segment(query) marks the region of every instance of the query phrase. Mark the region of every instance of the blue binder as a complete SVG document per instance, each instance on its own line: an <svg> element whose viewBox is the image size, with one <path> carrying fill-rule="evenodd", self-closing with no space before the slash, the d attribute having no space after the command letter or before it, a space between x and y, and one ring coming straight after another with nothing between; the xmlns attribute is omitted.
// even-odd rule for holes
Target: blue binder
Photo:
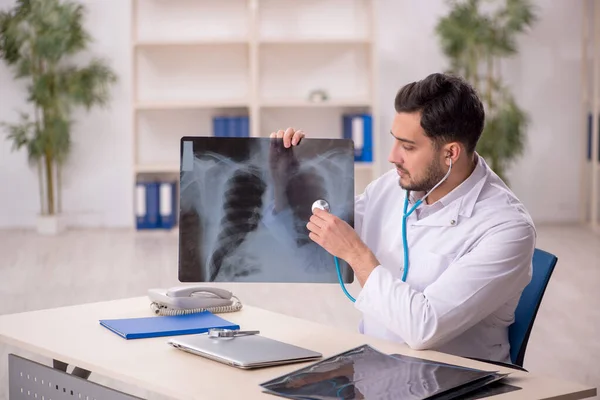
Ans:
<svg viewBox="0 0 600 400"><path fill-rule="evenodd" d="M236 117L228 117L227 120L227 137L238 137L239 135L239 119Z"/></svg>
<svg viewBox="0 0 600 400"><path fill-rule="evenodd" d="M216 137L227 137L229 132L228 131L228 118L223 116L215 116L217 117L213 117L213 135Z"/></svg>
<svg viewBox="0 0 600 400"><path fill-rule="evenodd" d="M157 182L146 182L147 214L147 228L152 229L160 228L159 227L159 185Z"/></svg>
<svg viewBox="0 0 600 400"><path fill-rule="evenodd" d="M136 339L169 336L204 333L213 328L234 329L240 329L239 325L235 324L209 312L208 311L198 313L172 316L158 316L137 318L115 319L108 319L100 320L100 325L126 339Z"/></svg>
<svg viewBox="0 0 600 400"><path fill-rule="evenodd" d="M363 142L363 152L362 157L360 161L365 162L373 162L373 151L372 128L372 116L368 114L362 114L363 122L363 131L364 135Z"/></svg>
<svg viewBox="0 0 600 400"><path fill-rule="evenodd" d="M136 185L136 208L135 212L136 216L136 223L137 229L156 229L160 227L159 212L159 184L155 182L138 182Z"/></svg>
<svg viewBox="0 0 600 400"><path fill-rule="evenodd" d="M237 117L238 119L238 125L239 131L238 136L241 137L249 137L249 117L247 116L243 116L241 117Z"/></svg>
<svg viewBox="0 0 600 400"><path fill-rule="evenodd" d="M160 182L160 198L159 202L160 214L160 227L164 229L170 229L174 227L176 222L177 199L176 192L176 182Z"/></svg>
<svg viewBox="0 0 600 400"><path fill-rule="evenodd" d="M593 140L592 129L593 121L592 114L588 114L587 127L587 160L591 162L592 156L592 146ZM600 162L600 141L599 139L598 146L598 160L596 161ZM600 127L597 133L600 139Z"/></svg>
<svg viewBox="0 0 600 400"><path fill-rule="evenodd" d="M136 183L135 200L135 211L136 225L137 229L146 229L148 226L147 210L146 189L146 185L141 182Z"/></svg>
<svg viewBox="0 0 600 400"><path fill-rule="evenodd" d="M213 119L213 136L218 137L249 137L249 116L215 116Z"/></svg>
<svg viewBox="0 0 600 400"><path fill-rule="evenodd" d="M372 115L364 113L366 114L344 114L342 117L342 129L343 138L348 139L352 139L355 143L355 161L362 162L373 162L373 158L372 119ZM355 119L360 119L360 132L355 131L356 127L354 123ZM360 146L356 144L357 139L362 142Z"/></svg>

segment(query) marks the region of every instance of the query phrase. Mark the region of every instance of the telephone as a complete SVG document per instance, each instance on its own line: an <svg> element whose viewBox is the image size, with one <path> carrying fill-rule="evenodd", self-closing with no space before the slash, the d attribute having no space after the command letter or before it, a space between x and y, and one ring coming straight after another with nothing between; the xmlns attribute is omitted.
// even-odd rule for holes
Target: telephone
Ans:
<svg viewBox="0 0 600 400"><path fill-rule="evenodd" d="M177 286L167 290L163 289L148 289L148 296L152 302L151 307L156 315L176 315L187 314L205 311L209 311L213 313L222 313L239 311L242 307L240 300L230 292L224 289L202 286Z"/></svg>

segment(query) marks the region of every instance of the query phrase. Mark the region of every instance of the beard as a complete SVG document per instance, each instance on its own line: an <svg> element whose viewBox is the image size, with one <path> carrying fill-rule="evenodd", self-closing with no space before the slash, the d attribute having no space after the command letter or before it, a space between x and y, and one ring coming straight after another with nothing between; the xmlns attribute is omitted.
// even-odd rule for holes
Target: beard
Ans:
<svg viewBox="0 0 600 400"><path fill-rule="evenodd" d="M423 178L416 181L411 180L406 186L403 186L399 178L398 184L405 190L417 192L427 192L433 188L437 184L442 180L447 172L443 169L443 164L436 159L434 159L428 166L426 170ZM406 171L398 166L397 166L401 171Z"/></svg>

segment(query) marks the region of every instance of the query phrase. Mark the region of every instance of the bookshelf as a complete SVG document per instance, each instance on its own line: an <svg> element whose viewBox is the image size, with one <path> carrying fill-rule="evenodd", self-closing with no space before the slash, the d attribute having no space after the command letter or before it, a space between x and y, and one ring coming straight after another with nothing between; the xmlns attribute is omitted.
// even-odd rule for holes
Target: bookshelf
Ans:
<svg viewBox="0 0 600 400"><path fill-rule="evenodd" d="M580 202L580 222L591 226L594 233L600 233L600 52L598 48L600 41L600 9L595 3L584 0L582 10L581 39L581 79L582 97L581 102L583 134L581 153Z"/></svg>
<svg viewBox="0 0 600 400"><path fill-rule="evenodd" d="M213 136L212 118L218 115L249 116L249 136L266 138L273 131L291 126L303 129L311 138L342 138L342 116L347 113L370 113L373 121L373 137L372 162L355 162L355 192L361 193L368 183L378 176L379 125L375 91L377 79L374 52L374 0L132 0L132 77L133 165L134 181L165 175L177 178L179 173L179 139L183 136ZM315 89L327 92L328 99L320 102L310 101L310 95Z"/></svg>

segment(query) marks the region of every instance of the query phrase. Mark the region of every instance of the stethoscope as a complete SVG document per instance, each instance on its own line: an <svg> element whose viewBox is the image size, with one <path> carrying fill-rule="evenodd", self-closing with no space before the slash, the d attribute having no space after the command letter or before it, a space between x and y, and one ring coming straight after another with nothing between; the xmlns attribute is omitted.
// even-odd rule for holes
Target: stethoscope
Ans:
<svg viewBox="0 0 600 400"><path fill-rule="evenodd" d="M261 334L259 330L246 331L233 329L219 328L210 328L207 333L210 338L218 339L227 338L233 338L243 336L249 336Z"/></svg>
<svg viewBox="0 0 600 400"><path fill-rule="evenodd" d="M448 156L450 159L449 169L443 178L421 198L417 200L413 206L408 210L410 190L406 190L406 193L403 210L402 227L402 239L404 259L404 268L402 277L402 281L406 282L409 266L409 260L407 236L406 226L408 217L424 202L426 198L448 178L452 169L452 159ZM334 260L336 267L339 283L344 293L352 302L356 301L354 297L350 295L346 288L342 278L338 257L334 255ZM320 199L313 203L312 210L318 208L325 211L330 212L330 205L326 200Z"/></svg>

